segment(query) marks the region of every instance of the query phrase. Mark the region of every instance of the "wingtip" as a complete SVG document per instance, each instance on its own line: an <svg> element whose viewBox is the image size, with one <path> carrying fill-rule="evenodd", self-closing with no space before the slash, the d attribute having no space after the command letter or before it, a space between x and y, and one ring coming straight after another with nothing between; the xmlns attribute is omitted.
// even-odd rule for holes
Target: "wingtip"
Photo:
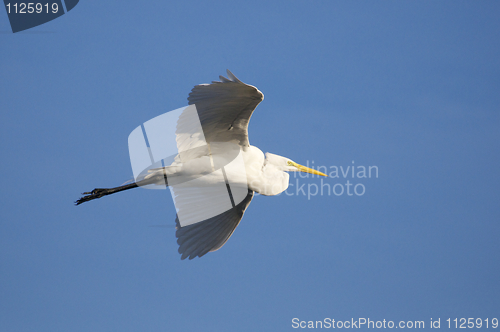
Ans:
<svg viewBox="0 0 500 332"><path fill-rule="evenodd" d="M231 79L228 79L221 75L219 76L220 82L224 83L231 82Z"/></svg>
<svg viewBox="0 0 500 332"><path fill-rule="evenodd" d="M227 74L229 79L233 81L234 82L235 82L244 83L238 79L229 69L226 69Z"/></svg>

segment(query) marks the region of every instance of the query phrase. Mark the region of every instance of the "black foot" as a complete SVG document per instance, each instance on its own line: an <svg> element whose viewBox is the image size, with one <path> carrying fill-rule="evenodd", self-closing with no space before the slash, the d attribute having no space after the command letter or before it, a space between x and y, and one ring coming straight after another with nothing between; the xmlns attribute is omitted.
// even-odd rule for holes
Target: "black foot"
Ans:
<svg viewBox="0 0 500 332"><path fill-rule="evenodd" d="M88 201L102 197L108 194L109 189L105 189L97 188L90 192L86 192L82 193L82 195L86 195L82 197L75 202L75 205L78 205Z"/></svg>

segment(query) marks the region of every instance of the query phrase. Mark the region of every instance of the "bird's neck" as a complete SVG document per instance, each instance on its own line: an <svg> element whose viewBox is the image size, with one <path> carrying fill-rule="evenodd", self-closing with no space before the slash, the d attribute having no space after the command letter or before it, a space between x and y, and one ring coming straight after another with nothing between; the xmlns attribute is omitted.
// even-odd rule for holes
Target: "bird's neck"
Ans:
<svg viewBox="0 0 500 332"><path fill-rule="evenodd" d="M258 192L259 194L271 196L279 194L287 189L289 184L289 177L288 173L284 172L273 165L267 165L263 166L260 171L256 176L249 178L249 188L254 191Z"/></svg>

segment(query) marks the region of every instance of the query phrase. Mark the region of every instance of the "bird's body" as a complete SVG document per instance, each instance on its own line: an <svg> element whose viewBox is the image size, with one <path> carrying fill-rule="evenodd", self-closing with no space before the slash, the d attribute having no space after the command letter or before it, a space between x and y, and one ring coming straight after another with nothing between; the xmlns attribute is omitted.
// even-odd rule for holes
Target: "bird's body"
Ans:
<svg viewBox="0 0 500 332"><path fill-rule="evenodd" d="M221 81L195 86L189 96L189 104L196 106L196 120L202 126L198 132L193 132L193 121L189 121L187 112L179 117L176 128L176 142L179 153L171 163L166 166L151 169L133 183L114 188L93 190L77 201L77 205L100 197L136 187L149 185L168 186L172 188L178 214L176 221L179 250L182 259L200 257L223 246L239 223L255 192L264 195L276 195L288 189L290 171L301 171L326 176L322 173L300 165L287 158L269 153L264 154L260 149L249 144L248 135L248 123L255 108L263 99L263 94L255 87L241 82L228 70L228 79L220 76ZM216 205L216 188L220 188L221 182L228 189L232 206L218 211ZM179 217L190 216L194 220L197 214L203 216L203 211L215 209L210 217L183 224Z"/></svg>
<svg viewBox="0 0 500 332"><path fill-rule="evenodd" d="M233 183L238 186L245 187L262 195L270 196L277 195L286 190L289 185L289 174L284 171L285 162L289 159L269 153L265 155L259 148L250 145L245 149L241 151L245 167L245 171L233 177ZM144 177L145 185L154 184L160 186L165 186L164 176L167 176L170 184L177 183L177 179L182 179L181 181L187 186L212 185L221 182L219 176L212 171L210 160L210 156L203 155L182 164L182 166L175 165L151 170L149 174ZM279 167L279 161L283 161L283 165ZM192 183L196 178L198 182ZM228 162L222 162L224 165Z"/></svg>

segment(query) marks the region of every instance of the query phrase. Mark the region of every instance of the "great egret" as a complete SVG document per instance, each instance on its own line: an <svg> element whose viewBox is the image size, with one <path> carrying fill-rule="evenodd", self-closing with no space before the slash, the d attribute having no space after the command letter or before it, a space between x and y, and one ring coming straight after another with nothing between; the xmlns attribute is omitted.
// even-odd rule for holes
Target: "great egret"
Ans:
<svg viewBox="0 0 500 332"><path fill-rule="evenodd" d="M217 149L218 144L230 144L237 147L243 162L240 167L233 168L236 178L231 184L234 196L234 186L244 187L244 195L235 203L231 195L232 207L205 220L184 226L179 219L179 208L176 220L176 235L181 259L200 257L211 251L219 250L227 241L239 223L255 192L264 195L276 195L286 190L289 185L289 172L299 171L323 176L327 175L296 163L288 158L269 153L264 154L259 148L249 145L248 134L248 124L253 111L263 99L263 94L255 87L244 83L227 70L228 79L220 75L220 81L214 81L210 84L202 84L194 87L188 97L188 105L195 105L208 150L193 149L185 156L178 155L170 165L149 170L147 174L133 183L106 189L99 188L83 193L83 197L76 201L76 205L107 195L144 185L166 185L172 187L176 179L199 179L197 184L221 181L220 177L210 177L210 174L215 174L214 161L220 156L223 160L228 150L224 154ZM203 168L208 164L204 160L211 157L210 171ZM197 195L198 188L190 186L192 195ZM224 177L227 187L231 193L225 172ZM209 208L211 204L207 203L205 207ZM189 140L194 135L188 135ZM182 140L177 137L177 143ZM229 162L223 162L224 166ZM164 182L168 177L168 183Z"/></svg>

